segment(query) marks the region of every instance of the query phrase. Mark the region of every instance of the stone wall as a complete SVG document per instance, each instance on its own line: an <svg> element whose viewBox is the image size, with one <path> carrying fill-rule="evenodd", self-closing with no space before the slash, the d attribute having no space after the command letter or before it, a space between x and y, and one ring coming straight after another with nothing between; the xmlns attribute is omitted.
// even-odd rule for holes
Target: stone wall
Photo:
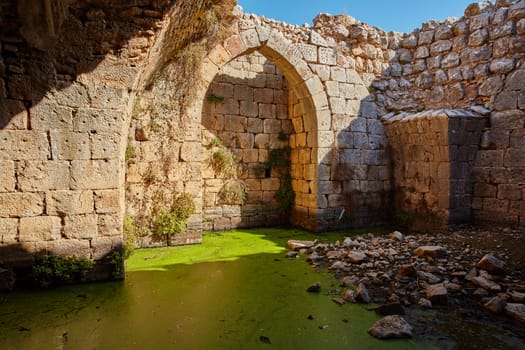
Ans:
<svg viewBox="0 0 525 350"><path fill-rule="evenodd" d="M203 134L203 201L204 229L222 230L237 227L255 227L281 223L279 204L274 197L281 185L280 176L285 169L267 168L270 150L282 149L289 146L288 140L294 128L288 114L288 91L286 79L275 65L257 52L237 58L221 68L208 90L202 118ZM230 152L235 156L236 166L234 173L219 173L209 164L215 152ZM246 199L239 198L239 194L246 194ZM220 145L212 144L220 141Z"/></svg>
<svg viewBox="0 0 525 350"><path fill-rule="evenodd" d="M525 121L523 99L524 93L525 1L498 1L494 4L488 3L472 4L465 11L465 16L459 19L452 19L442 22L430 21L423 24L422 28L402 37L395 57L379 79L371 84L377 90L376 101L382 114L398 111L414 112L429 109L451 109L481 106L490 110L490 124L484 132L472 171L464 176L474 178L474 189L472 205L475 222L517 225L523 225L525 213L523 191L525 184L525 164L523 158L525 147L523 140Z"/></svg>
<svg viewBox="0 0 525 350"><path fill-rule="evenodd" d="M473 186L471 174L478 150L482 132L487 124L487 118L470 110L436 110L410 114L404 113L392 114L384 118L388 137L392 148L393 163L395 164L393 175L395 219L415 230L444 230L451 224L470 223L472 218L472 204Z"/></svg>

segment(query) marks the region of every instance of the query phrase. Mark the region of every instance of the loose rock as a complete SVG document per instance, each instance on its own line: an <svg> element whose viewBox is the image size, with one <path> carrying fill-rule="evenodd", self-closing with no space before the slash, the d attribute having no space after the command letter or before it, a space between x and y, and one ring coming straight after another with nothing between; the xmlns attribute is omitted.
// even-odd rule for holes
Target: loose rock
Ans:
<svg viewBox="0 0 525 350"><path fill-rule="evenodd" d="M494 282L489 280L482 276L479 276L472 278L471 282L485 289L486 290L498 292L501 291L501 286L498 284Z"/></svg>
<svg viewBox="0 0 525 350"><path fill-rule="evenodd" d="M343 299L348 302L352 303L356 303L356 299L354 291L353 291L349 289L345 289L342 295L342 299Z"/></svg>
<svg viewBox="0 0 525 350"><path fill-rule="evenodd" d="M434 284L436 285L431 285L426 288L426 293L427 299L431 301L434 304L447 304L448 300L447 295L447 290L444 286L443 284Z"/></svg>
<svg viewBox="0 0 525 350"><path fill-rule="evenodd" d="M488 311L495 314L498 314L503 312L506 304L506 302L505 298L499 295L484 304L484 308Z"/></svg>
<svg viewBox="0 0 525 350"><path fill-rule="evenodd" d="M505 307L505 313L520 322L524 324L525 324L525 306L524 304L512 303L507 303Z"/></svg>
<svg viewBox="0 0 525 350"><path fill-rule="evenodd" d="M368 291L366 287L363 283L360 283L357 287L355 291L356 299L358 301L367 304L372 302L372 301L369 295Z"/></svg>
<svg viewBox="0 0 525 350"><path fill-rule="evenodd" d="M385 317L374 324L368 331L369 334L375 337L380 339L401 338L410 338L412 335L412 328L404 319L404 318L398 315L391 315Z"/></svg>
<svg viewBox="0 0 525 350"><path fill-rule="evenodd" d="M496 274L505 272L504 271L504 262L498 259L492 255L491 254L487 254L476 264L477 268L491 272Z"/></svg>
<svg viewBox="0 0 525 350"><path fill-rule="evenodd" d="M350 251L347 256L348 260L352 263L359 263L363 261L367 258L365 254L359 251Z"/></svg>
<svg viewBox="0 0 525 350"><path fill-rule="evenodd" d="M420 246L414 250L414 254L418 256L427 256L435 258L440 257L442 257L446 256L446 251L443 247L439 246Z"/></svg>
<svg viewBox="0 0 525 350"><path fill-rule="evenodd" d="M315 241L296 240L288 240L288 242L287 243L289 248L293 250L306 249L313 247L315 243L313 242Z"/></svg>
<svg viewBox="0 0 525 350"><path fill-rule="evenodd" d="M319 293L321 290L321 283L319 282L315 282L315 283L309 286L306 291L312 293Z"/></svg>

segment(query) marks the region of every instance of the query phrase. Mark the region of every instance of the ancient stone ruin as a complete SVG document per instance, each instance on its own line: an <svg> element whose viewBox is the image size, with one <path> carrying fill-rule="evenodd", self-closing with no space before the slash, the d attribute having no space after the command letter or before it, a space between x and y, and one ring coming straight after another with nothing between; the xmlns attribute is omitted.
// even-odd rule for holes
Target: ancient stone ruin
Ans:
<svg viewBox="0 0 525 350"><path fill-rule="evenodd" d="M462 18L426 22L411 34L388 33L347 16L318 15L312 27L290 25L244 13L231 0L178 2L168 0L110 1L23 0L2 2L0 9L0 258L9 267L25 268L44 254L93 258L102 267L123 244L123 224L135 235L133 245L151 246L200 242L202 231L287 223L314 231L390 224L396 220L419 230L438 230L457 223L525 227L525 1L502 0L471 4ZM181 233L162 237L152 228L183 194L191 196L194 207Z"/></svg>

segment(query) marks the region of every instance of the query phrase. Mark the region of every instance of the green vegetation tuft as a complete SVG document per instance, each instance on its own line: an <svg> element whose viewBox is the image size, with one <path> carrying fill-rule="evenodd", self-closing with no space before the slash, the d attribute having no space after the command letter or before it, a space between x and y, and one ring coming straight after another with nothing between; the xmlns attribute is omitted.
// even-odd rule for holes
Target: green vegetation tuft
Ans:
<svg viewBox="0 0 525 350"><path fill-rule="evenodd" d="M34 265L32 269L32 277L39 286L43 288L48 288L54 286L82 282L86 276L93 268L93 261L89 259L74 256L63 258L51 255L45 255L40 262Z"/></svg>
<svg viewBox="0 0 525 350"><path fill-rule="evenodd" d="M169 245L169 240L172 234L180 233L186 226L187 220L195 211L195 205L193 200L188 193L183 193L178 197L176 198L171 207L167 208L157 209L152 221L152 233L160 235L165 235Z"/></svg>
<svg viewBox="0 0 525 350"><path fill-rule="evenodd" d="M222 176L226 178L231 178L235 177L237 164L236 162L235 155L230 151L226 149L219 149L214 152L209 160L209 164L214 171L217 175Z"/></svg>

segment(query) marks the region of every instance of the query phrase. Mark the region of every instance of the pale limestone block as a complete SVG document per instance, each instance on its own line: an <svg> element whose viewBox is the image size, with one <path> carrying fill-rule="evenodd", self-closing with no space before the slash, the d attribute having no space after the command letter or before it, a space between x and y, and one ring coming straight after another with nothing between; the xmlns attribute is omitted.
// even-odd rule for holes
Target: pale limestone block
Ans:
<svg viewBox="0 0 525 350"><path fill-rule="evenodd" d="M115 110L125 108L127 102L129 98L129 94L127 88L120 85L116 85L115 82L104 82L100 83L95 83L91 85L89 93L91 97L91 103L90 105L96 108L106 109L106 110L110 109ZM121 111L117 111L123 116L126 114Z"/></svg>
<svg viewBox="0 0 525 350"><path fill-rule="evenodd" d="M331 97L338 97L340 96L339 83L335 81L327 81L326 84L326 91L328 96Z"/></svg>
<svg viewBox="0 0 525 350"><path fill-rule="evenodd" d="M120 191L115 189L113 190L98 190L94 192L95 208L96 213L103 214L120 213L121 209L122 209Z"/></svg>
<svg viewBox="0 0 525 350"><path fill-rule="evenodd" d="M58 131L51 131L50 134L52 155L53 159L63 160L82 159L90 159L91 155L90 149L89 134L87 133L81 133Z"/></svg>
<svg viewBox="0 0 525 350"><path fill-rule="evenodd" d="M234 115L226 115L225 120L225 125L224 130L226 131L230 131L240 133L245 132L247 127L247 118L242 116Z"/></svg>
<svg viewBox="0 0 525 350"><path fill-rule="evenodd" d="M98 232L99 236L113 236L121 238L122 232L122 222L123 218L121 213L116 213L114 214L104 214L98 215Z"/></svg>
<svg viewBox="0 0 525 350"><path fill-rule="evenodd" d="M0 161L0 192L10 192L14 191L16 182L15 171L15 166L13 161Z"/></svg>
<svg viewBox="0 0 525 350"><path fill-rule="evenodd" d="M270 33L266 46L282 56L286 58L286 52L291 42L283 36L279 30L273 29ZM274 61L279 57L274 54L276 53L271 53L268 57Z"/></svg>
<svg viewBox="0 0 525 350"><path fill-rule="evenodd" d="M90 240L66 239L59 239L61 240L49 241L46 246L48 254L64 257L74 256L84 258L91 258Z"/></svg>
<svg viewBox="0 0 525 350"><path fill-rule="evenodd" d="M71 188L74 189L92 189L90 190L115 188L119 187L119 171L120 169L118 160L73 160L71 163Z"/></svg>
<svg viewBox="0 0 525 350"><path fill-rule="evenodd" d="M230 56L234 57L239 55L243 53L247 50L245 44L239 35L234 35L230 37L225 41L225 49L229 52Z"/></svg>
<svg viewBox="0 0 525 350"><path fill-rule="evenodd" d="M246 49L249 49L257 47L261 45L260 38L259 40L259 35L256 29L247 29L249 30L242 31L240 34L241 39Z"/></svg>
<svg viewBox="0 0 525 350"><path fill-rule="evenodd" d="M94 159L118 159L120 154L120 143L122 139L120 135L100 134L90 134L91 158ZM71 158L74 159L82 159L80 158ZM148 142L143 142L140 144L147 143Z"/></svg>
<svg viewBox="0 0 525 350"><path fill-rule="evenodd" d="M292 44L290 45L289 45L283 57L287 62L293 66L295 66L302 62L303 56L301 51L297 46L296 44Z"/></svg>
<svg viewBox="0 0 525 350"><path fill-rule="evenodd" d="M304 58L307 62L313 62L313 63L317 62L317 47L314 45L304 44L298 43L300 44L296 44L299 49L301 52Z"/></svg>
<svg viewBox="0 0 525 350"><path fill-rule="evenodd" d="M318 134L318 147L333 147L335 142L334 133L335 132L329 131L319 131Z"/></svg>
<svg viewBox="0 0 525 350"><path fill-rule="evenodd" d="M19 188L23 191L39 191L56 190L69 189L70 184L69 181L70 174L69 169L69 163L66 161L22 161L24 162L19 162L17 171L18 183Z"/></svg>
<svg viewBox="0 0 525 350"><path fill-rule="evenodd" d="M57 216L38 216L34 217L26 217L20 219L19 236L19 242L33 242L57 240L61 238L61 231L62 227L61 218Z"/></svg>
<svg viewBox="0 0 525 350"><path fill-rule="evenodd" d="M325 65L335 65L336 63L336 59L337 53L335 48L321 47L319 47L318 51L319 63Z"/></svg>
<svg viewBox="0 0 525 350"><path fill-rule="evenodd" d="M18 219L0 219L0 243L5 244L10 244L17 243L18 229Z"/></svg>
<svg viewBox="0 0 525 350"><path fill-rule="evenodd" d="M42 133L31 131L0 130L0 159L17 160L45 159L49 159L49 146L46 133Z"/></svg>
<svg viewBox="0 0 525 350"><path fill-rule="evenodd" d="M51 215L59 215L59 216L75 214L85 214L93 212L93 193L90 191L78 191L62 190L60 191L51 191L46 193L46 212Z"/></svg>
<svg viewBox="0 0 525 350"><path fill-rule="evenodd" d="M357 116L359 113L361 106L361 101L359 100L349 99L351 100L346 100L346 104L342 106L342 110L338 112L337 113L341 114L345 114L351 116ZM331 110L335 113L336 113L334 110ZM344 98L343 101L345 101Z"/></svg>
<svg viewBox="0 0 525 350"><path fill-rule="evenodd" d="M281 120L275 119L265 119L263 123L263 127L264 133L271 134L278 134L282 129L281 125Z"/></svg>
<svg viewBox="0 0 525 350"><path fill-rule="evenodd" d="M83 132L90 133L95 132L99 134L122 134L125 121L125 113L119 111L89 108L80 108L77 113L73 121L73 128L75 132Z"/></svg>
<svg viewBox="0 0 525 350"><path fill-rule="evenodd" d="M181 147L180 156L181 160L185 162L197 162L201 160L201 151L202 147L201 143L193 142L184 142Z"/></svg>
<svg viewBox="0 0 525 350"><path fill-rule="evenodd" d="M83 107L90 105L90 100L88 92L86 87L78 82L74 82L74 83L64 89L58 91L55 95L56 100L59 105L76 108Z"/></svg>
<svg viewBox="0 0 525 350"><path fill-rule="evenodd" d="M345 99L344 98L336 97L331 97L329 98L330 102L330 106L332 113L337 114L344 114L346 111Z"/></svg>
<svg viewBox="0 0 525 350"><path fill-rule="evenodd" d="M45 98L30 108L31 118L31 128L35 131L46 131L55 129L60 130L72 131L73 125L72 109L58 105L52 100Z"/></svg>
<svg viewBox="0 0 525 350"><path fill-rule="evenodd" d="M87 239L96 237L98 234L98 219L96 214L87 214L83 215L69 215L64 218L65 223L64 228L64 237L71 239Z"/></svg>
<svg viewBox="0 0 525 350"><path fill-rule="evenodd" d="M322 64L312 64L312 69L315 73L321 80L321 81L325 81L329 80L330 76L330 67Z"/></svg>
<svg viewBox="0 0 525 350"><path fill-rule="evenodd" d="M242 149L246 149L253 148L254 144L254 135L250 133L239 133L238 135L237 133L238 138L237 142L239 147ZM237 159L238 159L242 158L242 154L241 157L237 157Z"/></svg>
<svg viewBox="0 0 525 350"><path fill-rule="evenodd" d="M43 194L15 192L17 193L0 193L0 203L3 203L0 207L0 217L24 217L37 216L42 214L44 210L44 198Z"/></svg>
<svg viewBox="0 0 525 350"><path fill-rule="evenodd" d="M330 73L331 80L341 82L343 83L347 82L346 70L344 68L338 67L331 67L331 75Z"/></svg>

